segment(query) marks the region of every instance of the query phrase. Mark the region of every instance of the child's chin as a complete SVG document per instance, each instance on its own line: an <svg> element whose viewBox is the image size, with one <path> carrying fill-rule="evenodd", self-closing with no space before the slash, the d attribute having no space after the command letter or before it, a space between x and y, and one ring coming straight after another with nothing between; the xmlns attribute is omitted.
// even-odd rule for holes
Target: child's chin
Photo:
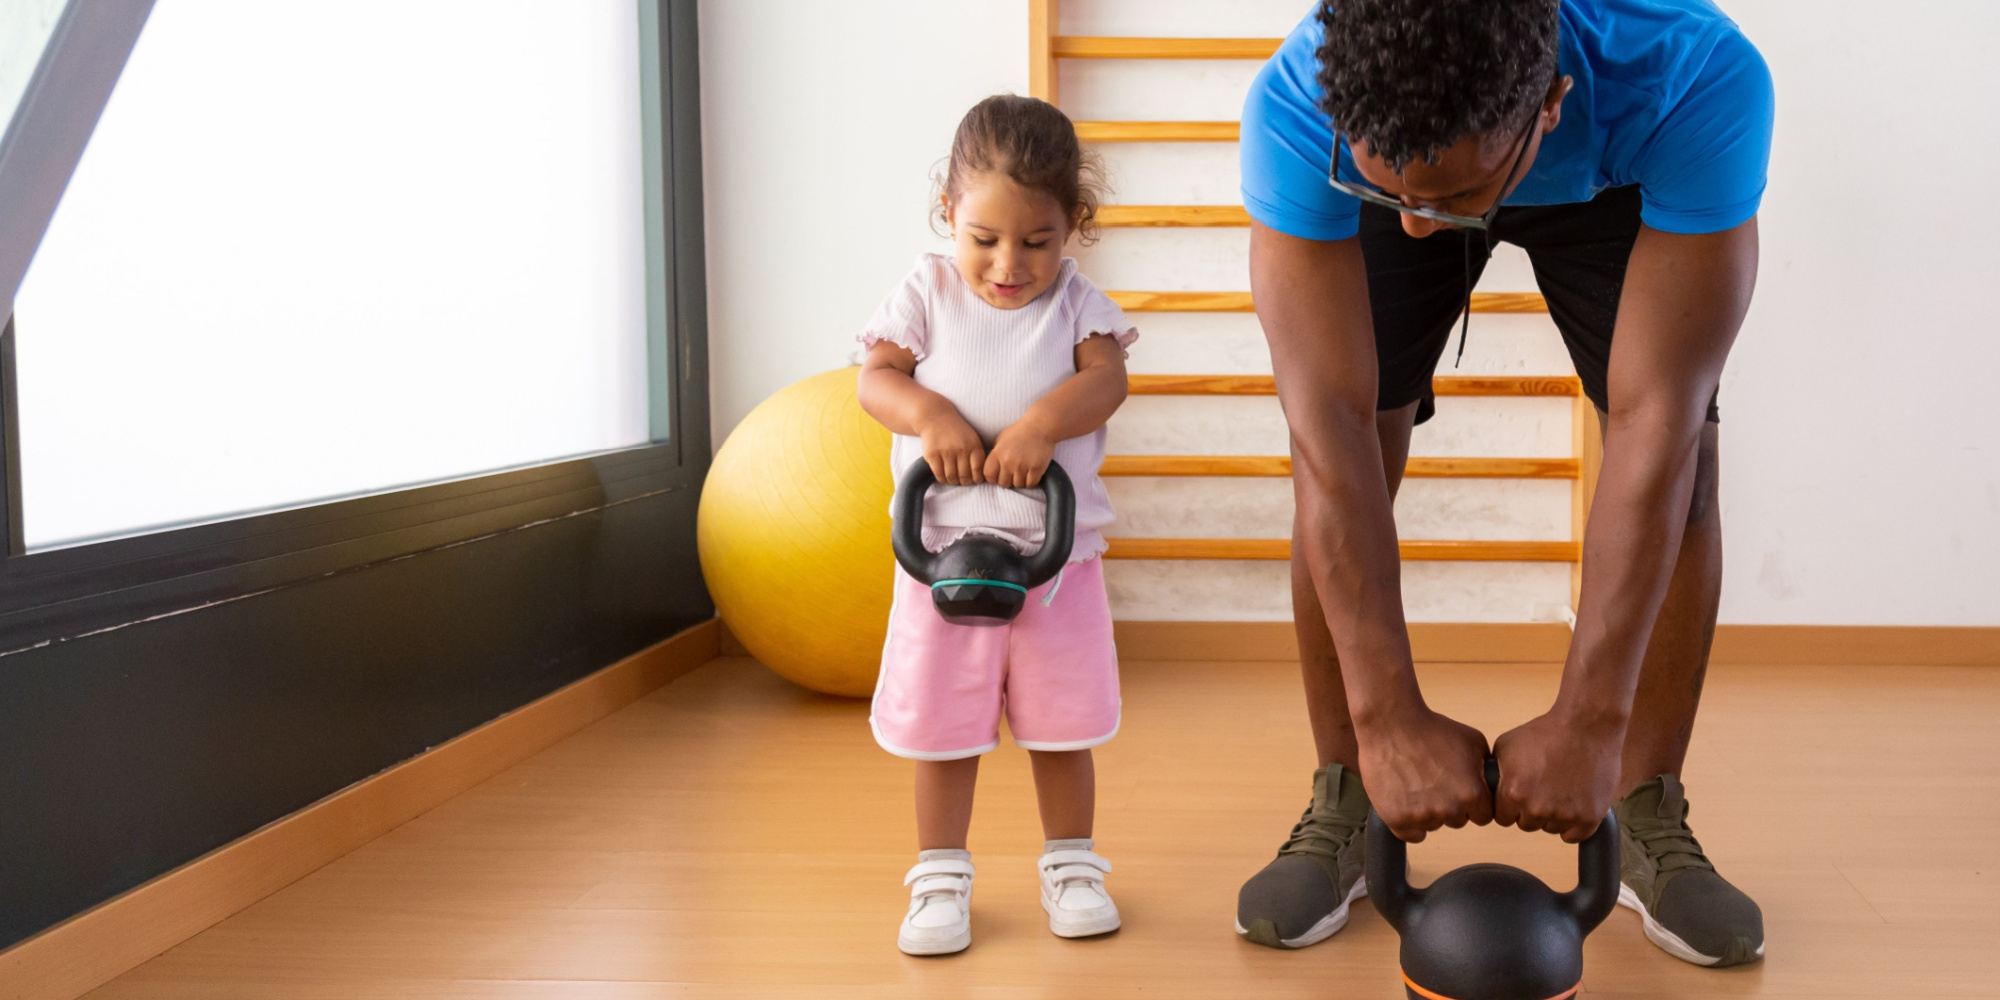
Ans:
<svg viewBox="0 0 2000 1000"><path fill-rule="evenodd" d="M1026 305L1035 298L1031 286L1023 286L1009 293L1005 293L989 285L984 291L982 297L990 304L1003 309L1015 309Z"/></svg>

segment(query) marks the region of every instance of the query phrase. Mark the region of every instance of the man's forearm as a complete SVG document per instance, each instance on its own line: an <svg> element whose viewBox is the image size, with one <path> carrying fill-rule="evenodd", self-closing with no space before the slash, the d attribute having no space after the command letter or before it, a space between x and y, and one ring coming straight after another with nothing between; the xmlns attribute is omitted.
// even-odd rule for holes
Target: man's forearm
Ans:
<svg viewBox="0 0 2000 1000"><path fill-rule="evenodd" d="M1680 235L1643 228L1632 250L1609 369L1609 409L1604 459L1588 524L1578 622L1555 711L1581 723L1622 733L1653 627L1673 574L1693 492L1702 426L1725 361L1748 307L1757 269L1757 227L1754 219L1735 229L1714 234Z"/></svg>
<svg viewBox="0 0 2000 1000"><path fill-rule="evenodd" d="M1303 560L1312 577L1342 668L1341 674L1356 721L1363 726L1396 709L1423 706L1415 683L1401 603L1400 557L1375 421L1377 371L1364 261L1356 239L1329 243L1297 239L1261 226L1252 227L1251 268L1254 300L1270 346L1278 394L1291 430L1298 523L1296 560Z"/></svg>
<svg viewBox="0 0 2000 1000"><path fill-rule="evenodd" d="M1340 660L1350 710L1357 724L1365 729L1393 712L1424 705L1416 683L1401 600L1399 548L1373 419L1350 413L1322 415L1305 427L1294 424L1294 479L1299 528L1296 558L1305 560Z"/></svg>
<svg viewBox="0 0 2000 1000"><path fill-rule="evenodd" d="M1672 576L1692 494L1702 414L1630 415L1612 421L1606 430L1606 442L1617 440L1617 448L1607 450L1592 505L1583 554L1585 569L1580 612L1555 711L1611 734L1624 732L1651 631Z"/></svg>

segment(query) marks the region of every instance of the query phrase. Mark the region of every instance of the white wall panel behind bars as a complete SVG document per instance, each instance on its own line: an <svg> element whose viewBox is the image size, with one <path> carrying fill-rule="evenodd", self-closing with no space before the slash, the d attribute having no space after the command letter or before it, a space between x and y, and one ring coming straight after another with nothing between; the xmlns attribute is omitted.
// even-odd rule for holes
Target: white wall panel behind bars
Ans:
<svg viewBox="0 0 2000 1000"><path fill-rule="evenodd" d="M22 288L17 307L25 528L29 545L46 545L325 499L639 443L647 438L637 18L631 0L564 3L366 0L330 6L243 0L163 0L155 8Z"/></svg>
<svg viewBox="0 0 2000 1000"><path fill-rule="evenodd" d="M1126 120L1213 121L1238 119L1249 84L1261 68L1260 60L1066 59L1059 63L1059 102L1074 120Z"/></svg>

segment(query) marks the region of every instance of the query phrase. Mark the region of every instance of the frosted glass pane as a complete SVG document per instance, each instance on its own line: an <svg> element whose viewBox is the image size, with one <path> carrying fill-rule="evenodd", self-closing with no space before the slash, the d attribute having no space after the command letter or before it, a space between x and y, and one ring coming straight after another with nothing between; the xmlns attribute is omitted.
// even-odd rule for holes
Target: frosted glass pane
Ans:
<svg viewBox="0 0 2000 1000"><path fill-rule="evenodd" d="M16 299L25 536L30 546L45 546L354 495L641 443L648 437L638 17L633 1L357 0L331 5L242 0L159 0Z"/></svg>
<svg viewBox="0 0 2000 1000"><path fill-rule="evenodd" d="M0 135L7 129L65 6L67 0L0 0Z"/></svg>

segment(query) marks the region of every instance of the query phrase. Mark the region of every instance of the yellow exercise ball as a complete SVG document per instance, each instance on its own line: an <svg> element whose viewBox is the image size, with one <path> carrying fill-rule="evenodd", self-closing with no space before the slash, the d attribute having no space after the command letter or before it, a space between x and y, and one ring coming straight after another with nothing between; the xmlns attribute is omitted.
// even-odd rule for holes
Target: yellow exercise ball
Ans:
<svg viewBox="0 0 2000 1000"><path fill-rule="evenodd" d="M850 367L805 378L764 400L733 431L714 457L698 508L698 545L701 565L719 616L750 654L787 679L817 692L867 698L874 690L895 582L889 507L894 487L889 458L891 434L860 408L857 395L858 368Z"/></svg>

